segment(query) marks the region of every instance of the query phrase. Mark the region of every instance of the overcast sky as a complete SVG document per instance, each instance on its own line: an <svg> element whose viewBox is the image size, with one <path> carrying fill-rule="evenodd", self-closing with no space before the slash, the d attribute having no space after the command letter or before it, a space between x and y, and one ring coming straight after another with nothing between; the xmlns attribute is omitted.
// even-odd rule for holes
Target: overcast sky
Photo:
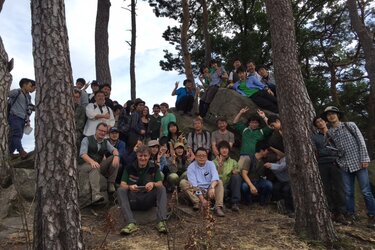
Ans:
<svg viewBox="0 0 375 250"><path fill-rule="evenodd" d="M185 79L185 75L180 75L176 72L165 72L160 69L159 62L163 57L163 48L173 51L173 47L166 42L161 36L168 25L173 25L173 20L165 18L156 18L148 4L143 1L138 1L137 20L136 74L137 90L137 96L146 101L146 105L152 106L154 103L167 102L174 107L175 98L170 95L174 87L175 80L181 82ZM0 34L9 57L15 60L14 68L12 72L13 78L12 88L18 88L18 81L24 77L35 79L32 54L31 19L30 0L6 0L0 15ZM82 77L88 80L95 80L95 71L94 36L97 1L91 0L65 0L66 19L69 37L70 55L74 79ZM124 104L130 97L130 85L129 68L130 48L126 42L131 40L130 27L130 12L126 8L130 1L113 0L110 12L109 33L109 55L112 79L112 99ZM23 137L27 149L33 148L33 135Z"/></svg>

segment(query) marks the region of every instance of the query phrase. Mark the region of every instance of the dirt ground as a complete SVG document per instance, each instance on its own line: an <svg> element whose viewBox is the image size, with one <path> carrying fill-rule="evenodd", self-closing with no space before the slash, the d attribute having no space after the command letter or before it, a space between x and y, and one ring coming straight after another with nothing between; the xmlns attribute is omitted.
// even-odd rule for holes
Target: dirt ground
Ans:
<svg viewBox="0 0 375 250"><path fill-rule="evenodd" d="M223 219L215 216L205 216L203 211L193 212L191 208L180 204L168 221L169 235L159 234L155 228L155 222L140 226L140 230L129 236L123 236L118 233L124 224L113 222L120 217L118 208L112 208L109 213L105 210L85 210L82 214L85 244L88 249L328 249L375 249L375 231L370 229L366 228L366 217L362 216L360 221L351 226L334 225L341 239L336 246L327 247L320 243L303 241L293 231L294 219L278 213L275 205L263 207L256 204L249 206L242 205L240 212L233 212L229 209L225 209L226 215Z"/></svg>
<svg viewBox="0 0 375 250"><path fill-rule="evenodd" d="M86 208L82 210L82 220L84 240L86 249L194 249L328 249L375 249L375 230L366 228L366 216L361 212L360 220L351 226L335 225L340 239L337 245L328 247L320 243L306 241L297 237L293 230L294 220L285 215L279 214L275 205L264 207L255 204L250 206L240 205L240 212L233 212L229 209L225 209L226 216L222 218L217 217L210 212L208 216L201 211L195 212L190 207L178 204L168 221L169 235L159 234L155 228L156 222L140 225L140 230L129 236L123 236L118 233L124 224L118 206ZM19 229L18 233L13 233L0 238L0 249L27 249L25 242L24 234ZM16 216L9 223L16 225Z"/></svg>

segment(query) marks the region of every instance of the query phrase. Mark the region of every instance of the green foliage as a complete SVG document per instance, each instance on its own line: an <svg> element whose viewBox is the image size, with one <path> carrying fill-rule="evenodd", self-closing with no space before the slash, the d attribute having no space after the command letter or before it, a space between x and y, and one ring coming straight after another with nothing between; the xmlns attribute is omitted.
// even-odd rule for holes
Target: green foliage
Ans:
<svg viewBox="0 0 375 250"><path fill-rule="evenodd" d="M356 34L352 31L348 12L344 1L326 0L292 0L293 11L295 16L296 36L302 72L311 99L317 111L321 112L326 105L333 104L338 105L348 113L348 118L357 122L361 128L367 128L368 84L364 67L364 57ZM270 36L264 1L256 0L249 1L221 0L207 1L209 12L209 30L211 42L212 57L222 60L226 69L231 70L233 59L238 58L244 63L251 60L257 64L272 65ZM194 72L198 74L200 66L204 65L205 45L202 27L203 19L201 0L190 1L189 47ZM175 52L165 51L164 59L159 63L163 70L176 70L184 74L180 42L180 26L169 28L162 34L166 41L175 46ZM171 18L181 23L182 15L182 9L180 1L155 0L147 0L157 16ZM371 1L363 0L361 13L368 27L374 27L375 13L368 7ZM337 99L331 98L337 95Z"/></svg>

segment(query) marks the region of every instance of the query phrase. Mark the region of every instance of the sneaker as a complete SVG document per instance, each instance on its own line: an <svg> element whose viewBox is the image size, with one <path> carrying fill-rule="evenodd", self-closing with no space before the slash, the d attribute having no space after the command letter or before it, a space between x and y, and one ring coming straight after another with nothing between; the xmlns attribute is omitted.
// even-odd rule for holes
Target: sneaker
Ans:
<svg viewBox="0 0 375 250"><path fill-rule="evenodd" d="M233 204L231 209L233 210L231 211L238 212L239 212L239 208L238 204Z"/></svg>
<svg viewBox="0 0 375 250"><path fill-rule="evenodd" d="M165 221L160 221L157 225L157 229L159 233L164 233L164 234L168 233L168 231L167 226Z"/></svg>
<svg viewBox="0 0 375 250"><path fill-rule="evenodd" d="M375 229L375 217L374 215L370 215L368 218L367 228L368 226L368 228L372 228Z"/></svg>
<svg viewBox="0 0 375 250"><path fill-rule="evenodd" d="M108 183L107 188L108 193L114 193L116 191L114 183Z"/></svg>
<svg viewBox="0 0 375 250"><path fill-rule="evenodd" d="M127 226L121 229L120 234L127 235L131 234L139 230L139 227L134 223L129 223Z"/></svg>
<svg viewBox="0 0 375 250"><path fill-rule="evenodd" d="M102 195L98 194L94 196L92 201L93 205L94 203L98 203L104 201L104 197Z"/></svg>
<svg viewBox="0 0 375 250"><path fill-rule="evenodd" d="M216 207L216 215L219 217L224 217L225 215L222 209L222 207Z"/></svg>

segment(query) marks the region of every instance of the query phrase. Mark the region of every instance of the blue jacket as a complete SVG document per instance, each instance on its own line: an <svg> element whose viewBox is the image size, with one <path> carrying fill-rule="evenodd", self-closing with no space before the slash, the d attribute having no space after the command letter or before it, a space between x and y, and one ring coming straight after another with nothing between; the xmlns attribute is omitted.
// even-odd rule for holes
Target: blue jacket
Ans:
<svg viewBox="0 0 375 250"><path fill-rule="evenodd" d="M256 89L263 90L267 88L268 87L264 84L254 76L249 76L251 77L247 78L246 83L247 88L252 89ZM234 84L233 89L234 89L242 95L244 96L248 96L240 89L239 90L240 82L241 81L238 81Z"/></svg>

